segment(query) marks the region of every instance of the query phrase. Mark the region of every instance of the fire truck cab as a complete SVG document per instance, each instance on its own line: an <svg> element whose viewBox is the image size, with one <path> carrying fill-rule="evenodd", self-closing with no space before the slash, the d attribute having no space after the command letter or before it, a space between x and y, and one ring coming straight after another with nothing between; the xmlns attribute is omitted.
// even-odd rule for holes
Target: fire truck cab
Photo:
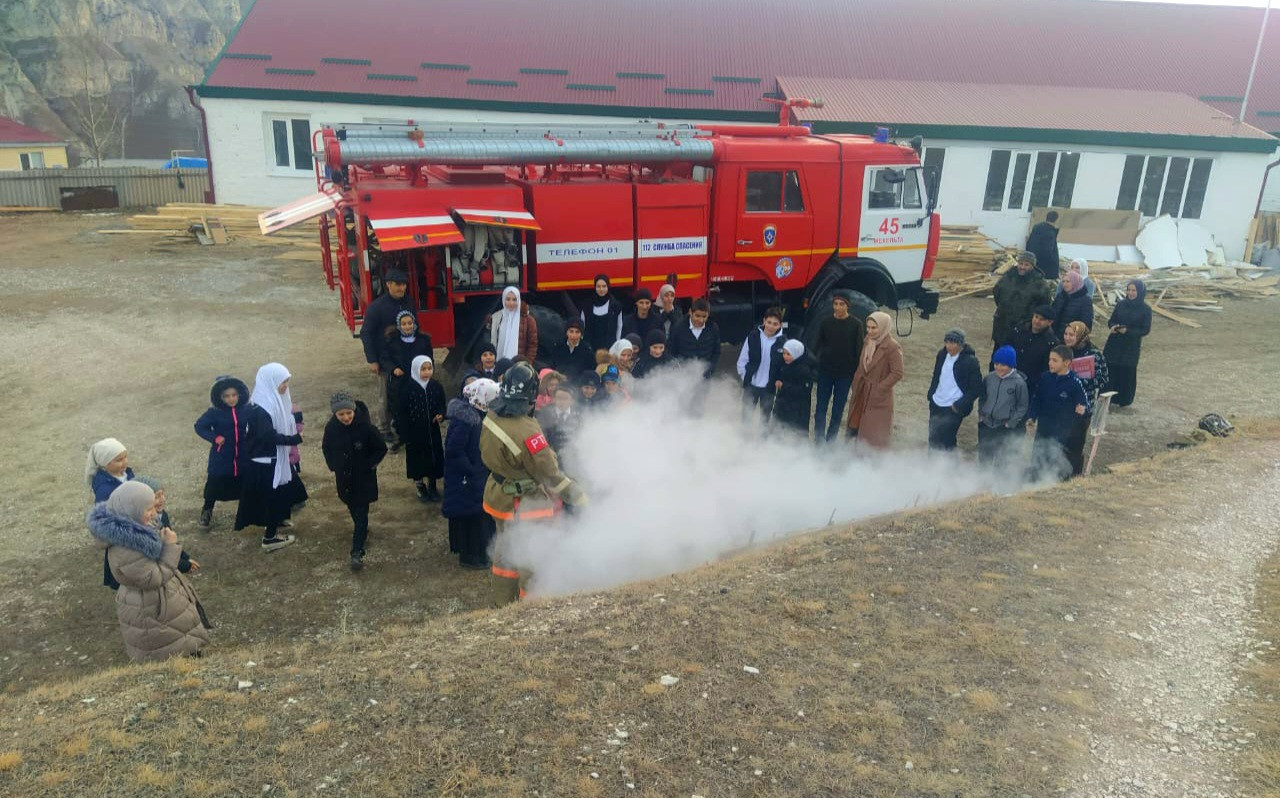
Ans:
<svg viewBox="0 0 1280 798"><path fill-rule="evenodd" d="M344 319L354 332L389 267L407 269L421 326L455 363L478 345L504 286L515 285L532 304L546 349L562 340L563 320L589 298L597 274L608 275L616 296L627 304L634 290L670 283L682 299L708 297L726 342L740 341L767 306L779 305L794 336L829 312L831 293L844 291L859 318L879 306L929 315L937 309L937 294L923 287L937 254L939 225L919 158L919 148L865 136L815 135L798 126L640 126L618 130L424 129L412 124L324 128L315 135L318 193L261 216L264 233L319 216L323 265L330 288L339 292Z"/></svg>

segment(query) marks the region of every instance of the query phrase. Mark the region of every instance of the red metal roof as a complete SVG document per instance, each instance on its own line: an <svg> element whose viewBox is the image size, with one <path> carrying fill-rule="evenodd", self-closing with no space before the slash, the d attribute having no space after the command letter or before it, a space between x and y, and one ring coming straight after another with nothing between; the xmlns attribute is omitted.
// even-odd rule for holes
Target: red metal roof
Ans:
<svg viewBox="0 0 1280 798"><path fill-rule="evenodd" d="M1201 98L1226 111L1238 110L1263 13L1259 8L1111 2L1097 0L899 0L872 2L841 0L643 0L557 0L545 4L519 0L472 0L448 4L391 0L257 0L202 87L205 96L327 96L334 100L481 107L614 112L618 109L666 110L731 118L753 112L767 116L770 110L758 97L774 89L777 75L1088 87L1175 92ZM1251 100L1249 122L1265 130L1280 131L1280 14L1273 13Z"/></svg>
<svg viewBox="0 0 1280 798"><path fill-rule="evenodd" d="M799 121L860 123L899 126L944 125L989 128L1030 128L1069 131L1093 131L1224 138L1251 138L1274 140L1270 135L1246 123L1237 122L1233 116L1180 93L1116 89L800 77L778 77L779 86L787 97L822 98L822 108L797 108L792 111Z"/></svg>
<svg viewBox="0 0 1280 798"><path fill-rule="evenodd" d="M61 143L61 139L20 123L8 118L0 117L0 144Z"/></svg>

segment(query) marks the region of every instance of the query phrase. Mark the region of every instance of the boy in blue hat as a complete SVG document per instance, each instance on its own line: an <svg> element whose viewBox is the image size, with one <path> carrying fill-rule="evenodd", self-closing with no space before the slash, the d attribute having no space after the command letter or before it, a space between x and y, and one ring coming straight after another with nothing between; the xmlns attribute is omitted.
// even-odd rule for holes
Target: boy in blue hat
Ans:
<svg viewBox="0 0 1280 798"><path fill-rule="evenodd" d="M979 400L978 453L979 462L1000 466L1007 462L1010 452L1018 447L1024 429L1029 406L1029 389L1024 375L1016 369L1017 353L1012 346L1006 345L997 349L993 357L992 369L983 380L983 390Z"/></svg>

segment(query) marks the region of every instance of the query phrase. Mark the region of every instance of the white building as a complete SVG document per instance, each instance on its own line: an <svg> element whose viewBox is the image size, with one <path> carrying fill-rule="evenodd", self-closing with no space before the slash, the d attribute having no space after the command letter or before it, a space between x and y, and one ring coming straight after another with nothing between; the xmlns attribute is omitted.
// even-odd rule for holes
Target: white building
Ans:
<svg viewBox="0 0 1280 798"><path fill-rule="evenodd" d="M778 82L787 96L823 97L823 108L797 110L796 116L819 132L870 132L877 125L889 126L899 138L921 135L926 145L924 163L939 168L938 210L945 224L976 225L1006 246L1019 246L1025 241L1033 207L1140 210L1144 221L1162 214L1199 221L1234 260L1242 257L1268 164L1275 161L1278 139L1192 98L1172 93L1050 87L793 78L781 77ZM1280 174L1271 182L1270 195L1280 202Z"/></svg>

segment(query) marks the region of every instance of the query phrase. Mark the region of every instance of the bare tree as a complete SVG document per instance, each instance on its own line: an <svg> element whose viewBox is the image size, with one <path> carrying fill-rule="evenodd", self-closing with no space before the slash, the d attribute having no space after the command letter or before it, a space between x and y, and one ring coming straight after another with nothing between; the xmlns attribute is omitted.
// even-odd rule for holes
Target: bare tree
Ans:
<svg viewBox="0 0 1280 798"><path fill-rule="evenodd" d="M72 127L79 135L88 149L90 158L100 167L113 148L122 140L126 115L110 94L110 81L105 58L102 62L102 76L107 85L107 93L95 93L96 83L87 54L81 61L82 70L80 78L81 91L67 100L68 117Z"/></svg>

